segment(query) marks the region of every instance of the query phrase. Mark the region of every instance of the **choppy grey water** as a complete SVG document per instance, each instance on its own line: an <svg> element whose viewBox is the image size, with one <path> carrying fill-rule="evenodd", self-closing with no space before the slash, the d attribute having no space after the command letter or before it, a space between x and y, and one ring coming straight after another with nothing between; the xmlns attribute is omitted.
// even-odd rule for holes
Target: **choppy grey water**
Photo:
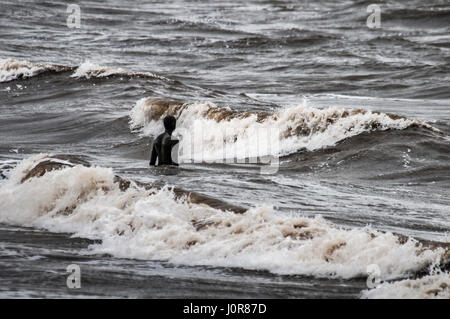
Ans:
<svg viewBox="0 0 450 319"><path fill-rule="evenodd" d="M206 297L349 298L395 296L400 297L449 297L448 257L450 188L450 6L448 1L150 1L79 1L81 28L69 28L66 1L0 1L0 159L0 297ZM154 108L150 98L187 102L179 118L180 130L189 131L197 125L206 125L208 134L228 128L232 132L237 146L251 128L261 125L282 130L279 170L274 174L260 175L260 166L252 164L183 163L179 169L148 168L148 161L153 133L160 129L151 118L145 118L145 108ZM121 177L147 183L156 181L213 197L251 210L241 218L217 211L199 212L203 208L179 203L165 191L147 199L127 193L128 205L111 204L119 196L91 194L88 200L67 199L71 189L84 189L87 180L108 179L107 167ZM28 163L39 153L74 155L96 166L90 170L52 172L23 184L13 180L22 173L15 166ZM196 232L184 224L183 214L242 226L232 233L220 227ZM413 244L394 240L391 233L435 242L445 251L424 253ZM73 290L66 288L66 266L76 263L81 267L82 288ZM366 267L370 264L379 265L384 287L368 291ZM369 29L367 7L373 2L381 8L380 28ZM138 223L132 216L139 216L142 227L116 239L113 228ZM285 227L299 222L308 224L308 234L288 235ZM56 215L58 205L75 208L70 217ZM208 151L218 151L213 139L200 141ZM178 241L196 241L192 247L182 246ZM418 283L414 290L407 287L408 280ZM269 118L257 121L258 112ZM159 225L156 229L147 225L150 221ZM377 240L366 236L375 231Z"/></svg>

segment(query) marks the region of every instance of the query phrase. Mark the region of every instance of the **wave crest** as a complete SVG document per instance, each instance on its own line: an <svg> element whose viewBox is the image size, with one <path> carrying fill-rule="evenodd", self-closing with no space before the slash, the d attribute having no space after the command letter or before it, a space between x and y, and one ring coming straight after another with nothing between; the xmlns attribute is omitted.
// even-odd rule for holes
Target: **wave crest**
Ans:
<svg viewBox="0 0 450 319"><path fill-rule="evenodd" d="M145 188L132 183L125 187L118 182L110 168L68 164L66 160L55 159L56 164L62 164L58 169L48 170L25 179L29 172L45 162L54 160L47 155L41 154L22 161L11 173L9 180L0 187L0 222L24 226L33 226L57 232L68 232L80 237L98 239L102 242L90 247L91 253L105 253L118 257L169 261L178 264L219 266L266 270L280 274L297 274L324 277L354 278L367 276L366 267L370 264L376 264L380 267L383 280L407 276L441 260L446 253L443 247L428 248L416 240L365 228L345 229L328 222L321 217L309 218L292 214L288 215L279 213L269 206L259 206L238 214L191 201L186 197L179 197L169 188Z"/></svg>
<svg viewBox="0 0 450 319"><path fill-rule="evenodd" d="M78 66L69 66L53 64L46 64L34 63L27 61L22 61L9 58L7 59L0 59L0 82L7 82L20 79L30 78L43 73L50 72L57 72L55 73L70 71L74 72L70 77L77 78L84 78L88 79L93 78L103 78L111 76L139 77L148 78L153 78L168 82L176 82L163 76L147 72L135 72L127 71L121 68L117 68L107 67L95 64L89 61L84 62Z"/></svg>
<svg viewBox="0 0 450 319"><path fill-rule="evenodd" d="M408 279L392 283L384 283L375 289L362 291L362 298L379 299L383 298L390 299L450 299L450 274L445 272L443 273L431 275L418 279Z"/></svg>
<svg viewBox="0 0 450 319"><path fill-rule="evenodd" d="M33 63L26 61L21 61L9 58L7 59L0 59L0 82L7 82L12 81L18 79L23 79L33 77L39 74L46 72L58 72L69 71L75 69L72 67L59 65L39 64Z"/></svg>
<svg viewBox="0 0 450 319"><path fill-rule="evenodd" d="M172 80L162 76L153 73L139 72L133 72L125 70L121 68L114 68L102 66L96 64L89 61L86 61L76 68L75 72L71 76L75 78L84 78L88 79L93 78L102 78L112 76L121 76L132 77L134 76L139 77L154 78L165 81L172 82Z"/></svg>

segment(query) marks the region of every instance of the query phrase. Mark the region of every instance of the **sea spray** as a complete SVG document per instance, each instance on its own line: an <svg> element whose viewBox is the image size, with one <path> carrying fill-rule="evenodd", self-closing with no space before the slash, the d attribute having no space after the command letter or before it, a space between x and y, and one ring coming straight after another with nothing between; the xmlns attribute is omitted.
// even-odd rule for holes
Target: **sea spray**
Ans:
<svg viewBox="0 0 450 319"><path fill-rule="evenodd" d="M76 165L46 172L43 176L37 176L22 180L27 173L46 158L44 153L24 160L11 172L9 180L0 187L0 222L17 225L37 227L56 232L69 232L75 236L102 240L99 244L90 246L90 253L108 254L117 257L151 260L166 260L176 264L193 265L205 265L264 270L279 274L292 274L331 278L351 278L367 276L367 265L378 264L383 280L405 277L439 261L443 253L443 248L427 249L414 239L402 241L394 234L381 232L368 228L343 229L319 216L312 218L303 217L300 212L288 214L276 211L273 207L265 205L252 208L241 214L216 209L200 203L194 204L185 198L177 199L171 188L147 189L134 185L125 190L121 190L119 183L115 182L113 171L109 168Z"/></svg>

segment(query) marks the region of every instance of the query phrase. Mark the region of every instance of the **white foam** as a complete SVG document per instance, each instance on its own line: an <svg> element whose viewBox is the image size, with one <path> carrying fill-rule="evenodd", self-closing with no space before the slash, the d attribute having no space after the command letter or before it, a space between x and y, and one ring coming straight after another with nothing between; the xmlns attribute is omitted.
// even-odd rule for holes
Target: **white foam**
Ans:
<svg viewBox="0 0 450 319"><path fill-rule="evenodd" d="M238 158L245 158L269 155L276 156L282 156L304 149L311 151L334 145L347 138L375 130L404 129L414 124L427 125L418 121L402 118L393 119L386 114L367 111L360 112L336 107L324 109L309 107L303 104L293 107L285 108L259 122L256 114L248 116L239 116L218 121L208 116L208 111L219 108L211 102L198 102L185 105L179 116L175 133L183 137L179 147L190 151L182 155L180 160L214 160L224 158L224 154L232 154ZM130 123L132 129L141 128L144 135L156 135L163 130L160 117L152 118L153 103L151 99L142 98L138 101L130 113Z"/></svg>
<svg viewBox="0 0 450 319"><path fill-rule="evenodd" d="M75 78L84 78L89 79L93 77L96 78L101 78L115 75L132 76L140 76L157 78L164 81L172 81L162 76L147 72L133 72L125 70L121 68L115 68L102 66L89 61L85 61L79 66L71 76Z"/></svg>
<svg viewBox="0 0 450 319"><path fill-rule="evenodd" d="M409 279L391 283L383 283L379 287L369 290L362 291L362 298L385 299L450 299L450 274L443 272L443 273L426 276L422 278L413 280L414 279Z"/></svg>
<svg viewBox="0 0 450 319"><path fill-rule="evenodd" d="M127 75L128 72L120 68L111 68L98 65L93 63L89 61L85 61L75 71L71 76L78 78L84 77L88 79L92 77L105 77L113 75Z"/></svg>
<svg viewBox="0 0 450 319"><path fill-rule="evenodd" d="M157 260L167 260L174 263L192 265L207 265L267 270L279 274L297 274L324 277L352 278L366 275L367 264L376 264L380 267L383 280L405 276L439 260L443 249L424 250L412 239L402 245L392 233L382 233L369 229L342 229L318 216L313 218L282 214L267 206L255 207L242 214L221 211L202 204L193 204L185 200L176 199L170 189L146 190L133 186L123 193L114 181L114 174L110 168L76 166L48 172L42 177L32 178L21 184L19 180L37 163L46 157L42 154L25 160L14 169L8 182L0 187L0 222L23 226L32 226L56 232L68 232L84 238L101 239L103 243L90 247L92 253L107 253L117 257Z"/></svg>
<svg viewBox="0 0 450 319"><path fill-rule="evenodd" d="M9 58L10 59L0 59L0 82L6 82L14 80L20 78L30 78L46 70L51 66L36 64L26 61L21 61Z"/></svg>
<svg viewBox="0 0 450 319"><path fill-rule="evenodd" d="M9 59L0 59L0 82L6 82L18 79L19 78L29 78L46 71L60 71L71 70L74 68L62 65L44 64L34 63L27 61L21 61L9 58ZM77 67L71 77L78 78L101 78L115 75L151 77L170 82L171 80L162 76L147 72L133 72L118 68L107 67L96 64L89 61L86 61Z"/></svg>

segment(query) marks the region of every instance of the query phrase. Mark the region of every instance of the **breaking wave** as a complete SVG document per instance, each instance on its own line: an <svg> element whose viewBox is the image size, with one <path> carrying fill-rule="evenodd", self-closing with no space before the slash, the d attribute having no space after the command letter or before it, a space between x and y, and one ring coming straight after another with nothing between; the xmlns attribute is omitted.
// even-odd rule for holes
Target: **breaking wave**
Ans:
<svg viewBox="0 0 450 319"><path fill-rule="evenodd" d="M96 64L89 61L86 61L79 66L71 76L77 78L84 78L89 79L93 77L96 78L100 78L112 76L124 76L131 77L135 76L140 77L145 77L156 78L165 81L173 81L163 76L151 73L139 72L133 72L125 70L121 68L114 68L102 66Z"/></svg>
<svg viewBox="0 0 450 319"><path fill-rule="evenodd" d="M391 299L450 299L450 274L442 271L441 273L427 276L419 279L408 279L392 283L384 283L374 289L363 291L362 296L363 298L380 299L384 298Z"/></svg>
<svg viewBox="0 0 450 319"><path fill-rule="evenodd" d="M175 132L182 137L180 148L190 150L180 157L181 161L190 159L201 160L213 160L226 158L229 153L238 158L243 158L269 156L284 156L302 150L313 151L334 145L343 140L366 132L391 130L401 130L411 127L421 127L436 130L429 125L423 122L396 115L357 109L332 108L322 109L307 106L303 104L271 112L234 110L226 107L219 107L209 102L186 103L154 98L143 98L138 101L130 113L130 125L133 130L140 129L143 134L155 136L163 130L161 119L168 114L177 117L177 128Z"/></svg>
<svg viewBox="0 0 450 319"><path fill-rule="evenodd" d="M7 82L20 79L30 78L43 73L50 72L58 73L70 71L74 73L70 77L77 78L84 78L88 79L93 78L102 78L112 76L141 77L154 78L172 83L173 81L163 76L147 72L135 72L127 71L121 68L106 67L87 61L78 66L68 66L52 64L42 64L8 58L9 59L0 59L0 82Z"/></svg>
<svg viewBox="0 0 450 319"><path fill-rule="evenodd" d="M33 77L40 74L47 72L59 72L70 71L74 69L73 67L59 65L41 64L32 63L27 61L21 61L9 58L10 59L0 59L0 82L7 82L19 79L23 79Z"/></svg>
<svg viewBox="0 0 450 319"><path fill-rule="evenodd" d="M97 239L102 242L90 246L88 253L105 253L117 257L153 260L166 260L176 264L217 266L264 270L279 274L289 274L333 278L367 277L366 268L369 264L378 264L383 280L405 277L427 267L440 264L448 253L445 248L437 246L429 247L412 238L403 238L397 235L366 228L345 229L329 222L319 216L312 218L278 212L269 206L259 206L240 213L217 209L200 202L194 203L187 197L177 197L170 187L146 187L130 182L127 187L116 179L112 169L101 167L90 167L70 162L66 159L55 159L43 153L21 161L10 173L8 179L0 188L0 222L41 228L56 232L68 232L78 237Z"/></svg>

